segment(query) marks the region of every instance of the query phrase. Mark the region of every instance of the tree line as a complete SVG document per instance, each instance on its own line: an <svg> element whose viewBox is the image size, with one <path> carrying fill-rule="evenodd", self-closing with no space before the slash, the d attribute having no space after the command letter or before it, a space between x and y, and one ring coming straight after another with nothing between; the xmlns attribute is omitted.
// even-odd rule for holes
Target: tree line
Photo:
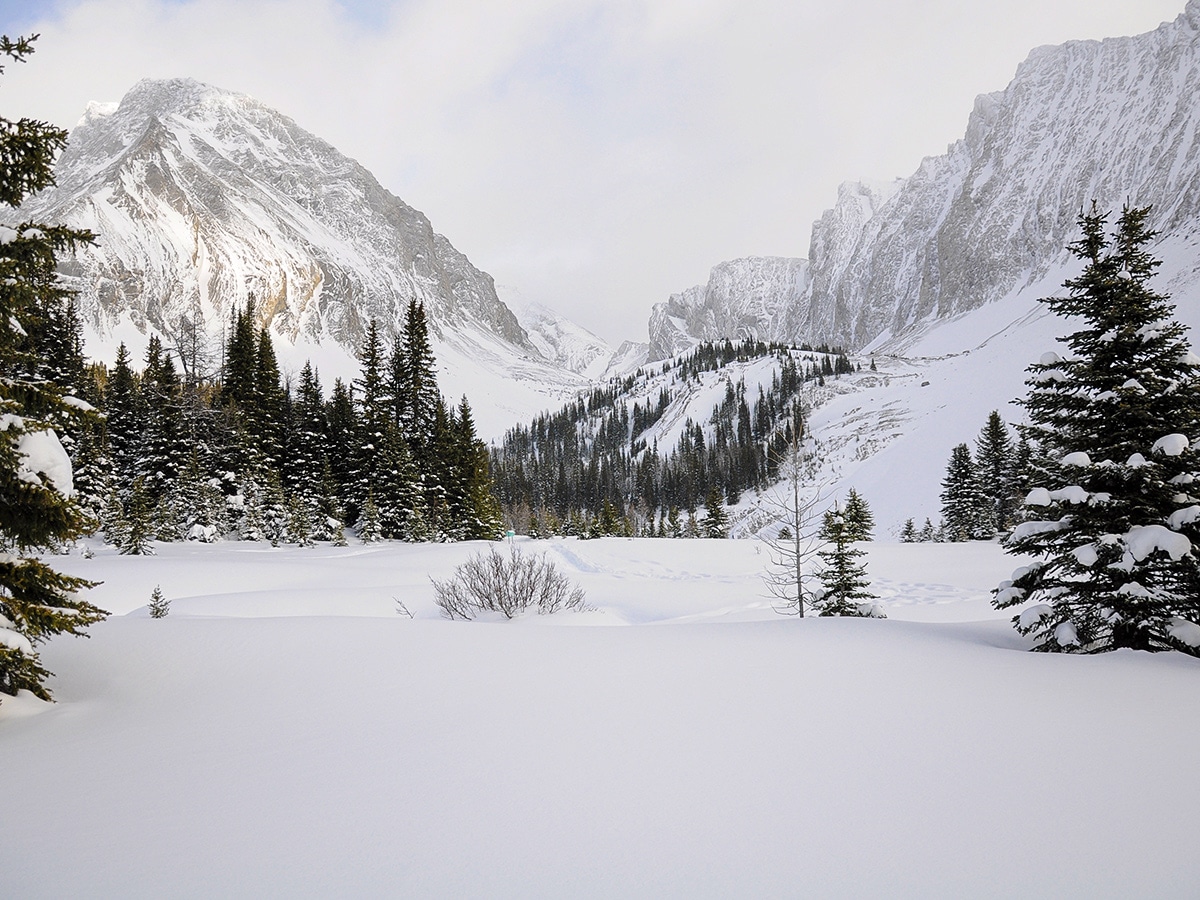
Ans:
<svg viewBox="0 0 1200 900"><path fill-rule="evenodd" d="M67 432L80 502L108 540L127 553L147 552L150 541L237 539L308 544L318 540L345 543L345 527L357 527L359 539L450 540L497 537L503 532L498 505L493 495L486 446L478 439L467 398L451 407L439 393L423 304L410 300L405 319L388 348L375 320L370 323L360 351L360 375L349 384L337 378L327 397L317 369L306 363L295 382L282 378L268 329L259 322L253 298L244 308L233 310L214 375L206 375L202 341L169 348L153 335L139 369L122 343L113 366L85 362L79 349L78 322L68 317L65 334L45 346L56 376L102 414Z"/></svg>
<svg viewBox="0 0 1200 900"><path fill-rule="evenodd" d="M665 363L660 374L672 376L657 392L630 402L630 395L651 376L644 370L597 388L552 413L543 413L527 426L512 428L492 452L492 470L503 513L519 530L545 534L644 534L658 536L698 536L718 529L707 525L719 506L736 504L744 491L764 489L778 480L778 461L805 424L801 387L855 371L843 352L827 348L789 347L759 341L703 343L683 358ZM698 383L704 373L763 357L773 357L776 363L769 386L748 387L744 379L727 379L723 396L703 422L686 417L674 447L660 447L652 431L690 382ZM695 517L702 503L706 509L703 522Z"/></svg>

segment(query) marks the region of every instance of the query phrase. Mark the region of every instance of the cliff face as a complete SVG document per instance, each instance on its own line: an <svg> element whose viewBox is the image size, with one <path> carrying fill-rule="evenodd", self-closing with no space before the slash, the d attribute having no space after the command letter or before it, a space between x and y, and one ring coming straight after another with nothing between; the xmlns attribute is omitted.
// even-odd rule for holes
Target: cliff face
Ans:
<svg viewBox="0 0 1200 900"><path fill-rule="evenodd" d="M1095 201L1101 209L1118 209L1124 204L1153 205L1152 226L1175 245L1192 244L1200 229L1200 0L1190 0L1183 15L1141 36L1042 47L1032 52L1004 91L978 97L964 136L941 156L926 158L912 176L890 186L843 185L836 206L814 224L808 259L807 285L802 295L781 299L786 309L764 309L759 321L778 324L777 339L823 342L855 347L985 305L1038 280L1065 260L1065 245L1074 238L1078 213ZM679 315L675 298L652 313L651 334L657 353L668 349L671 339L654 340L656 321L667 336L669 319L694 340L734 336L715 309L706 317ZM732 308L740 311L755 289L749 284L733 290Z"/></svg>
<svg viewBox="0 0 1200 900"><path fill-rule="evenodd" d="M754 257L721 263L712 269L707 283L674 295L664 304L656 304L652 311L649 326L651 360L665 359L689 348L700 341L729 338L758 338L764 340L777 340L787 330L786 318L790 309L804 297L808 280L808 265L805 260L775 257Z"/></svg>
<svg viewBox="0 0 1200 900"><path fill-rule="evenodd" d="M424 303L434 336L465 327L495 334L518 354L538 355L514 316L497 297L492 280L432 229L428 219L380 186L367 170L277 112L248 97L184 79L140 82L115 106L92 105L72 134L56 169L57 186L30 201L22 212L95 230L100 242L64 264L63 271L77 292L84 322L102 336L126 316L140 329L175 335L182 321L203 317L210 331L219 334L232 309L254 295L262 324L288 343L333 341L353 354L373 317L386 329L399 322L410 298Z"/></svg>

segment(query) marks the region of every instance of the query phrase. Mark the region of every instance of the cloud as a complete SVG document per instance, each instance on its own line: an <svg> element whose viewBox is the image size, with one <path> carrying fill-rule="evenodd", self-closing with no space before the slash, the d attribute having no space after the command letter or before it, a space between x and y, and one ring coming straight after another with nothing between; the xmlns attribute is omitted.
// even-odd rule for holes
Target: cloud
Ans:
<svg viewBox="0 0 1200 900"><path fill-rule="evenodd" d="M356 0L61 0L38 21L39 51L26 66L11 66L0 84L4 115L29 114L71 126L91 99L116 100L140 78L184 75L251 94L358 159L480 266L527 298L558 310L613 341L643 335L650 305L707 277L708 268L721 260L749 254L806 255L811 222L834 201L840 180L904 176L962 134L975 94L1004 88L1020 60L1037 44L1144 31L1180 12L1183 0L1060 0L999 0L993 4L907 0L836 4L789 0L514 0L405 0L387 6Z"/></svg>

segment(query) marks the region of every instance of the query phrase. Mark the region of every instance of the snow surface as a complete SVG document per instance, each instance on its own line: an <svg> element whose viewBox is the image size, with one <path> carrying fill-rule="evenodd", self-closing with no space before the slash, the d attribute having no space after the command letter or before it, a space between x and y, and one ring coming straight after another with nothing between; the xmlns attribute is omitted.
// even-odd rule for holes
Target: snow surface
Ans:
<svg viewBox="0 0 1200 900"><path fill-rule="evenodd" d="M54 557L60 569L105 581L90 598L115 613L85 640L56 639L42 651L59 704L44 707L27 697L0 703L0 765L5 772L0 897L328 897L1191 896L1200 877L1196 693L1200 661L1175 653L1068 657L1036 653L988 603L989 592L1018 562L991 544L866 544L868 572L888 620L799 619L774 613L758 578L767 558L758 541L521 541L524 550L546 553L587 591L591 612L500 622L447 622L438 617L431 584L482 545L394 545L275 549L255 544L158 545L156 557L122 557L95 545L95 556ZM156 584L172 604L167 619L150 619L145 606Z"/></svg>

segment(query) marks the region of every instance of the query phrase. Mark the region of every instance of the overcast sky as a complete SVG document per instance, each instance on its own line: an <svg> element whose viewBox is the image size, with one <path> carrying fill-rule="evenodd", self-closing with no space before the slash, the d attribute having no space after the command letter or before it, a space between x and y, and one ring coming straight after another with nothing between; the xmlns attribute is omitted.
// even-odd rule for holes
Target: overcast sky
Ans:
<svg viewBox="0 0 1200 900"><path fill-rule="evenodd" d="M709 268L722 260L751 255L807 256L811 224L834 201L840 181L902 177L962 135L975 95L1003 89L1028 51L1037 45L1142 33L1181 13L1185 0L820 0L395 0L0 0L0 30L9 35L41 32L37 52L26 65L10 65L0 83L0 115L33 115L70 128L91 100L118 100L139 78L186 76L257 97L361 162L391 191L430 217L434 227L497 281L502 299L542 302L611 341L644 338L650 305L707 278Z"/></svg>

